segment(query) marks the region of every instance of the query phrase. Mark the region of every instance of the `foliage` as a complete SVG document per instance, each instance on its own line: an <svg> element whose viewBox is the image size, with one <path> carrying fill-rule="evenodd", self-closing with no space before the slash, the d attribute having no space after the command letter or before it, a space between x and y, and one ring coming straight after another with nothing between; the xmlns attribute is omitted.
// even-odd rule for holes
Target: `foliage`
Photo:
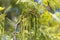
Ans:
<svg viewBox="0 0 60 40"><path fill-rule="evenodd" d="M2 7L0 7L0 40L11 40L11 39L18 40L60 40L60 12L57 12L56 10L60 8L59 4L60 6L59 0L55 1L57 0L51 1L53 0L42 0L43 3L41 4L38 3L40 2L34 2L34 0L27 0L23 2L22 0L12 0L14 1L10 0L6 0L5 1L3 0L1 1L0 2L0 6L4 6ZM47 5L48 6L50 6L53 11L54 11L56 12L54 14L47 9ZM9 2L8 5L6 1L8 1ZM8 38L10 39L6 39L7 38ZM49 5L47 4L49 3Z"/></svg>

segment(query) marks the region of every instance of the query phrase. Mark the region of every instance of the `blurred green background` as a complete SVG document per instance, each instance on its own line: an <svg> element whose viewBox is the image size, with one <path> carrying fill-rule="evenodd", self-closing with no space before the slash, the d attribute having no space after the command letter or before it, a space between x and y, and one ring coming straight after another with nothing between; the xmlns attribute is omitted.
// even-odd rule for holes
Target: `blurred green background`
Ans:
<svg viewBox="0 0 60 40"><path fill-rule="evenodd" d="M60 0L0 0L0 40L60 40L60 2L59 4Z"/></svg>

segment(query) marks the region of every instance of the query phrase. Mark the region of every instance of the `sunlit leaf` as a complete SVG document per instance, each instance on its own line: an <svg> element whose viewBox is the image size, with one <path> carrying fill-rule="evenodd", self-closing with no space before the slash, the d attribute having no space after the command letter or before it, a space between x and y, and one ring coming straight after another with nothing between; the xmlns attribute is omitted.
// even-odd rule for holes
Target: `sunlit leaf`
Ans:
<svg viewBox="0 0 60 40"><path fill-rule="evenodd" d="M0 11L4 10L5 8L4 7L0 7Z"/></svg>

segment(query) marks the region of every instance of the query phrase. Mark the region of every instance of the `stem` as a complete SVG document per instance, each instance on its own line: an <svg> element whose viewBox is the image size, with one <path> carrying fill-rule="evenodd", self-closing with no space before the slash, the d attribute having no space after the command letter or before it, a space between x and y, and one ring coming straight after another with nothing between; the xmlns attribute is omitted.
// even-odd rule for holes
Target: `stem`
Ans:
<svg viewBox="0 0 60 40"><path fill-rule="evenodd" d="M17 33L16 35L17 24L15 24L15 29L14 33L13 37L14 35L13 40L16 40L16 37Z"/></svg>

